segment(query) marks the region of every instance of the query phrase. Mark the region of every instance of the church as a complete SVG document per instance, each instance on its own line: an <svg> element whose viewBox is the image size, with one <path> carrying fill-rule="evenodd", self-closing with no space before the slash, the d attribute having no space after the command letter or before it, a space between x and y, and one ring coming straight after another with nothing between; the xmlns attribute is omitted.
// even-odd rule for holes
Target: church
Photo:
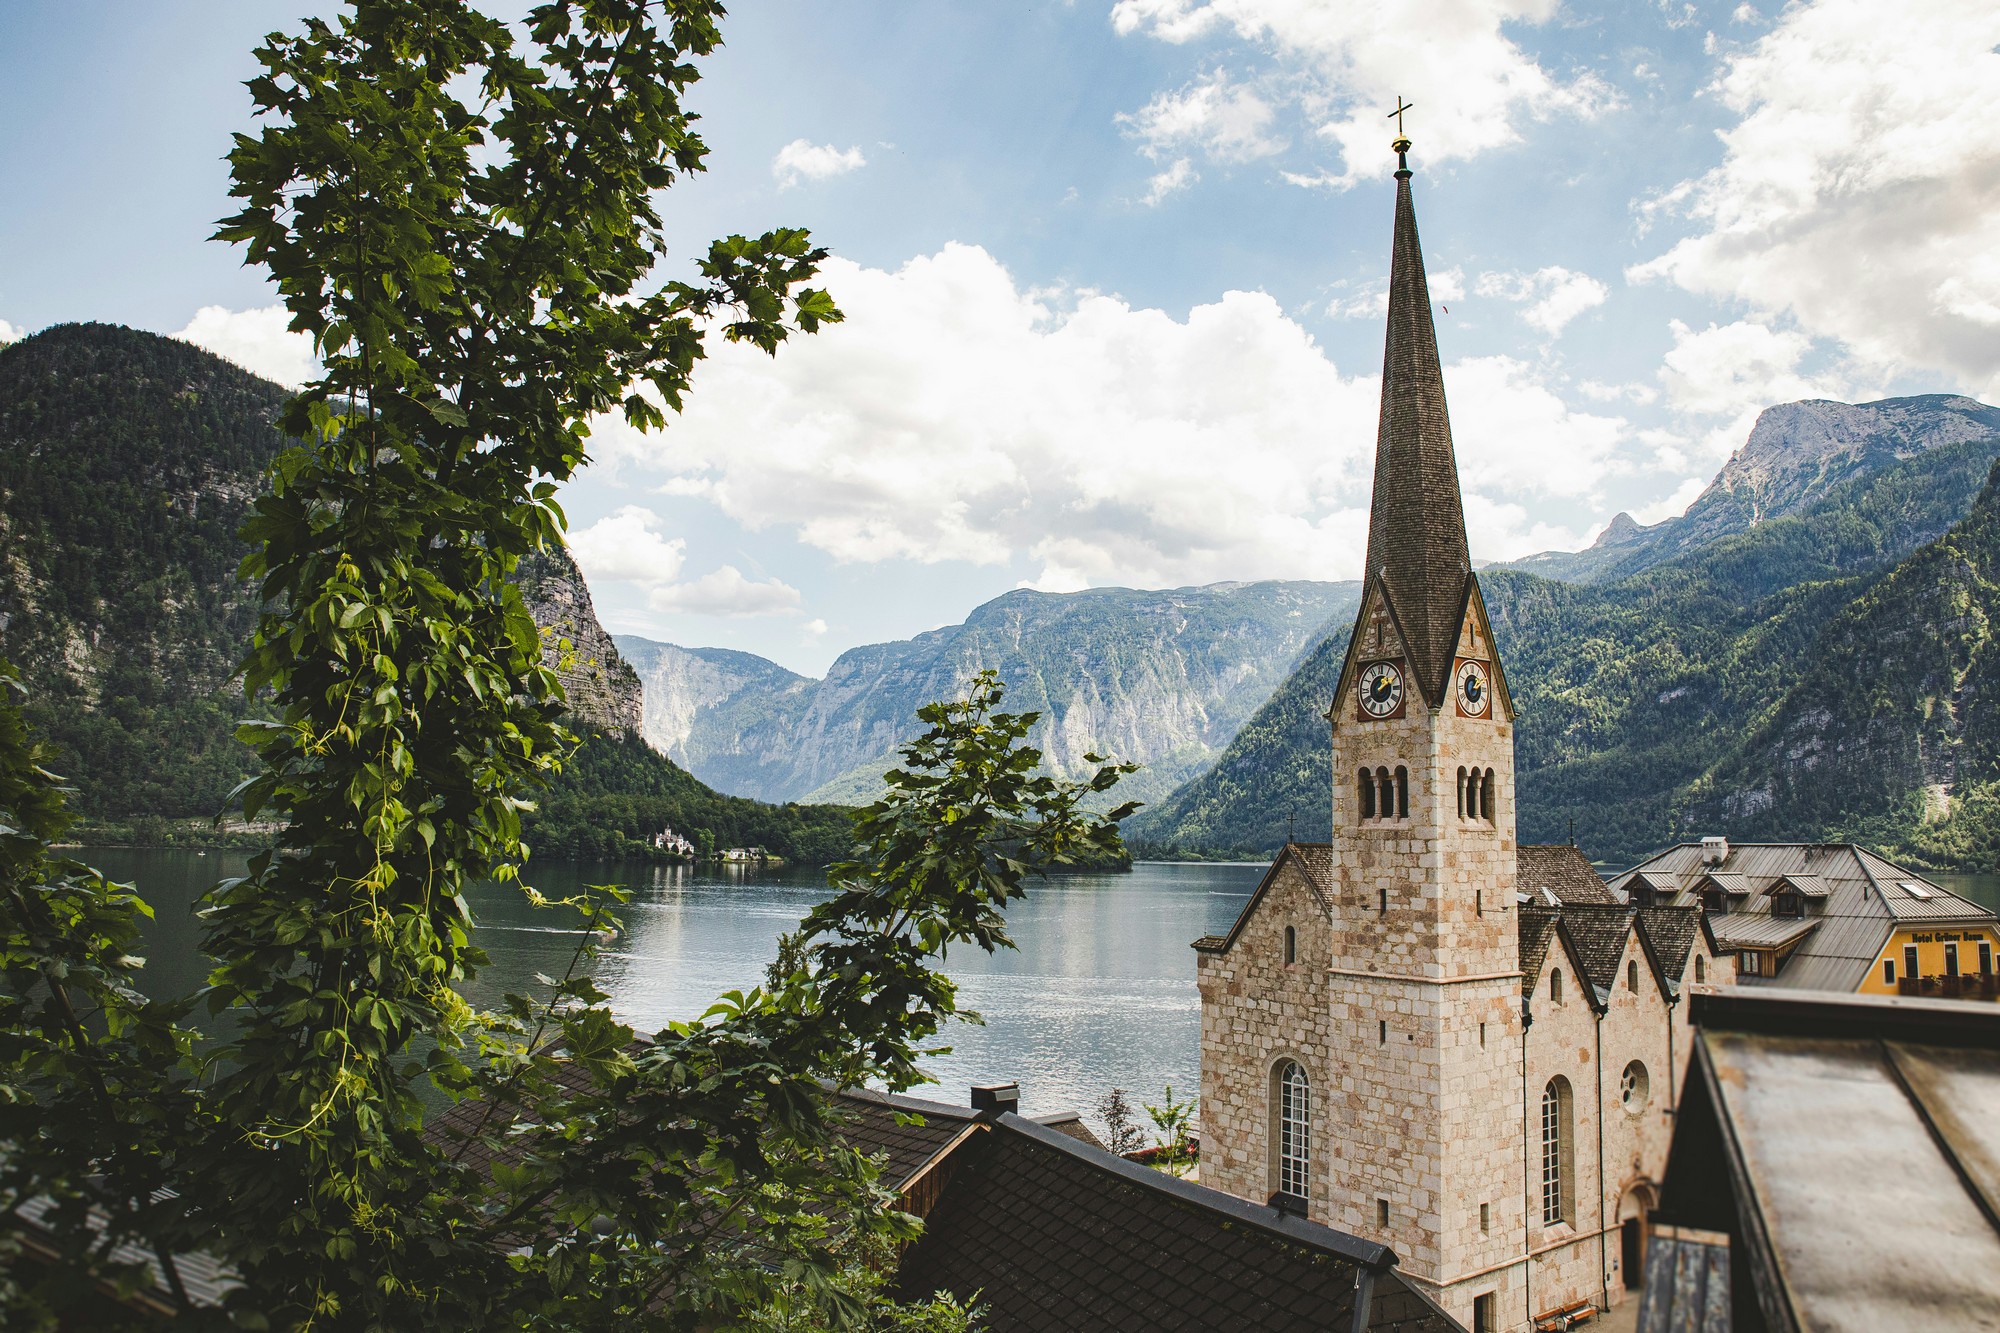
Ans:
<svg viewBox="0 0 2000 1333"><path fill-rule="evenodd" d="M1516 845L1513 707L1469 554L1444 386L1412 196L1407 139L1399 137L1387 335L1363 595L1331 710L1332 842L1286 845L1227 934L1195 941L1201 1001L1202 1183L1394 1249L1402 1278L1475 1333L1565 1327L1578 1316L1621 1303L1641 1278L1648 1212L1656 1201L1690 1050L1687 995L1735 978L1698 906L1642 905L1615 897L1575 847Z"/></svg>

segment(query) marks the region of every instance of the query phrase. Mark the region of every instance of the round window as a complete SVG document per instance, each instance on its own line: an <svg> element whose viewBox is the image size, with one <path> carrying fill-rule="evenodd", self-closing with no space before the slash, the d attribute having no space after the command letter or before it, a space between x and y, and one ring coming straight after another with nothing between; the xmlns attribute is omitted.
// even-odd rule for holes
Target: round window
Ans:
<svg viewBox="0 0 2000 1333"><path fill-rule="evenodd" d="M1635 1060L1625 1067L1620 1080L1620 1101L1627 1113L1635 1115L1643 1110L1649 1099L1649 1076L1643 1063Z"/></svg>

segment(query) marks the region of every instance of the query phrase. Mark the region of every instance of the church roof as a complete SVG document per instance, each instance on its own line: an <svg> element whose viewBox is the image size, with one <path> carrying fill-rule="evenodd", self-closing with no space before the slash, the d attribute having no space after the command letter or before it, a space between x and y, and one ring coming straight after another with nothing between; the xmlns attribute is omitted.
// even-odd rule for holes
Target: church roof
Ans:
<svg viewBox="0 0 2000 1333"><path fill-rule="evenodd" d="M1637 921L1669 985L1675 985L1683 974L1694 942L1702 929L1703 921L1699 908L1655 906L1637 909Z"/></svg>
<svg viewBox="0 0 2000 1333"><path fill-rule="evenodd" d="M1433 707L1445 697L1472 575L1440 361L1407 166L1396 173L1396 202L1382 389L1365 580L1380 578L1387 590L1419 688Z"/></svg>
<svg viewBox="0 0 2000 1333"><path fill-rule="evenodd" d="M1518 911L1517 926L1522 991L1525 996L1532 993L1549 950L1555 944L1560 914L1556 909L1524 906Z"/></svg>
<svg viewBox="0 0 2000 1333"><path fill-rule="evenodd" d="M1571 844L1529 845L1516 847L1517 889L1534 895L1546 887L1564 906L1574 903L1613 905L1618 902L1580 849Z"/></svg>
<svg viewBox="0 0 2000 1333"><path fill-rule="evenodd" d="M1602 997L1608 995L1617 982L1618 969L1633 922L1633 909L1620 905L1565 904L1560 914L1588 979Z"/></svg>

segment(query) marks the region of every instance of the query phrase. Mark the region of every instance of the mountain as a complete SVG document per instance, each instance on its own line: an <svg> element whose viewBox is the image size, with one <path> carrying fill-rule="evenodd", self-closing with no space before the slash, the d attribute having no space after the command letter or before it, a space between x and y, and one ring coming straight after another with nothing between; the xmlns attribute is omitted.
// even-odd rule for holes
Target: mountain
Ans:
<svg viewBox="0 0 2000 1333"><path fill-rule="evenodd" d="M1260 581L1149 592L1107 587L1064 595L1018 590L979 606L964 622L906 640L856 648L840 656L823 680L809 680L749 654L684 648L621 635L616 642L644 681L646 737L701 779L721 789L772 800L868 800L924 702L959 693L977 671L993 667L1009 687L1007 707L1044 715L1030 736L1056 774L1081 777L1093 751L1146 766L1119 786L1119 799L1154 800L1209 764L1302 657L1354 611L1358 584Z"/></svg>
<svg viewBox="0 0 2000 1333"><path fill-rule="evenodd" d="M1803 511L1843 483L1941 448L2000 434L2000 409L1960 396L1926 395L1855 405L1814 399L1775 406L1761 413L1748 439L1683 515L1649 526L1641 526L1621 512L1591 546L1580 552L1544 552L1499 566L1570 582L1603 583L1629 576L1767 520Z"/></svg>
<svg viewBox="0 0 2000 1333"><path fill-rule="evenodd" d="M213 817L251 764L233 729L251 710L231 678L256 624L259 602L235 573L246 548L237 535L270 460L287 443L275 425L288 392L189 344L121 327L75 323L0 348L0 651L24 671L30 723L55 746L84 816L101 831ZM720 846L759 842L789 854L823 860L844 847L846 816L825 808L783 810L717 795L630 737L643 722L639 680L596 619L587 587L566 550L525 561L517 577L546 640L545 657L568 687L572 719L591 739L545 801L532 836L543 849L598 854L626 851L666 821L692 836L706 830Z"/></svg>
<svg viewBox="0 0 2000 1333"><path fill-rule="evenodd" d="M1780 516L1716 537L1620 580L1591 584L1565 583L1506 568L1482 571L1482 586L1517 708L1518 829L1523 842L1564 841L1572 830L1594 858L1625 861L1686 833L1729 832L1758 798L1724 809L1715 792L1740 789L1736 768L1751 762L1742 740L1771 724L1802 675L1830 649L1822 642L1901 562L1918 559L1974 506L2000 446L2000 432L1898 456L1894 440L1872 453L1877 472L1861 467ZM1331 796L1323 715L1339 670L1344 634L1316 649L1249 723L1213 767L1127 826L1134 843L1169 852L1273 847L1294 810L1302 836L1323 836ZM1880 721L1903 743L1921 730L1921 708L1911 702ZM1949 629L1950 616L1929 627L1914 612L1901 631L1919 637ZM1814 825L1806 823L1763 828L1810 837ZM1736 469L1736 477L1780 475L1777 469Z"/></svg>

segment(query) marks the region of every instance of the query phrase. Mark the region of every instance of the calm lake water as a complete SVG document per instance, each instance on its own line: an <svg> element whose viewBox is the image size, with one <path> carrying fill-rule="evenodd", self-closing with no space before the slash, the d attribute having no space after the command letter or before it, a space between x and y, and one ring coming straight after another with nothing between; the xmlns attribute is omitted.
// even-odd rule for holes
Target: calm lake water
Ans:
<svg viewBox="0 0 2000 1333"><path fill-rule="evenodd" d="M1179 1097L1198 1092L1199 1014L1192 940L1228 929L1264 870L1262 865L1146 864L1127 874L1070 876L1036 885L1009 912L1009 929L1019 949L990 956L975 949L951 954L946 969L960 985L960 1002L984 1015L985 1026L961 1025L946 1036L953 1052L926 1064L938 1083L915 1094L963 1104L973 1083L1017 1080L1026 1111L1091 1110L1111 1086L1156 1103L1168 1083ZM826 893L821 871L666 867L642 864L550 864L530 878L551 898L591 883L622 882L635 891L623 914L627 930L600 957L596 978L620 1016L643 1032L699 1015L719 993L759 985L778 938ZM244 872L241 854L105 848L78 854L117 880L135 883L158 914L149 934L145 988L156 995L183 993L201 984L205 970L191 904L216 879ZM560 976L569 964L577 937L557 927L559 915L530 908L517 892L484 885L472 894L477 940L494 961L467 992L475 1004L492 1005L506 990L529 991L537 972Z"/></svg>
<svg viewBox="0 0 2000 1333"><path fill-rule="evenodd" d="M1008 917L1019 950L990 956L975 950L953 953L946 968L960 984L962 1003L984 1014L985 1026L961 1025L947 1037L954 1051L926 1065L938 1083L916 1094L963 1104L971 1083L1017 1080L1030 1113L1075 1109L1089 1114L1111 1086L1155 1103L1169 1083L1181 1097L1198 1092L1199 1014L1192 940L1228 929L1263 872L1264 866L1141 863L1130 874L1073 876L1034 886ZM623 882L634 889L622 937L603 950L596 975L616 1011L642 1032L699 1015L720 992L759 985L778 938L826 893L820 871L666 867L642 864L550 864L530 878L551 898L592 883ZM119 880L136 883L158 914L149 934L146 990L159 996L186 992L201 984L205 970L191 904L214 880L243 872L242 855L168 850L86 849L78 855ZM529 907L518 892L483 885L472 893L477 940L494 961L467 992L475 1004L491 1007L506 990L530 991L537 972L561 976L575 951L576 936L556 926L561 917ZM2000 906L2000 876L1935 875L1937 883L1990 907Z"/></svg>

